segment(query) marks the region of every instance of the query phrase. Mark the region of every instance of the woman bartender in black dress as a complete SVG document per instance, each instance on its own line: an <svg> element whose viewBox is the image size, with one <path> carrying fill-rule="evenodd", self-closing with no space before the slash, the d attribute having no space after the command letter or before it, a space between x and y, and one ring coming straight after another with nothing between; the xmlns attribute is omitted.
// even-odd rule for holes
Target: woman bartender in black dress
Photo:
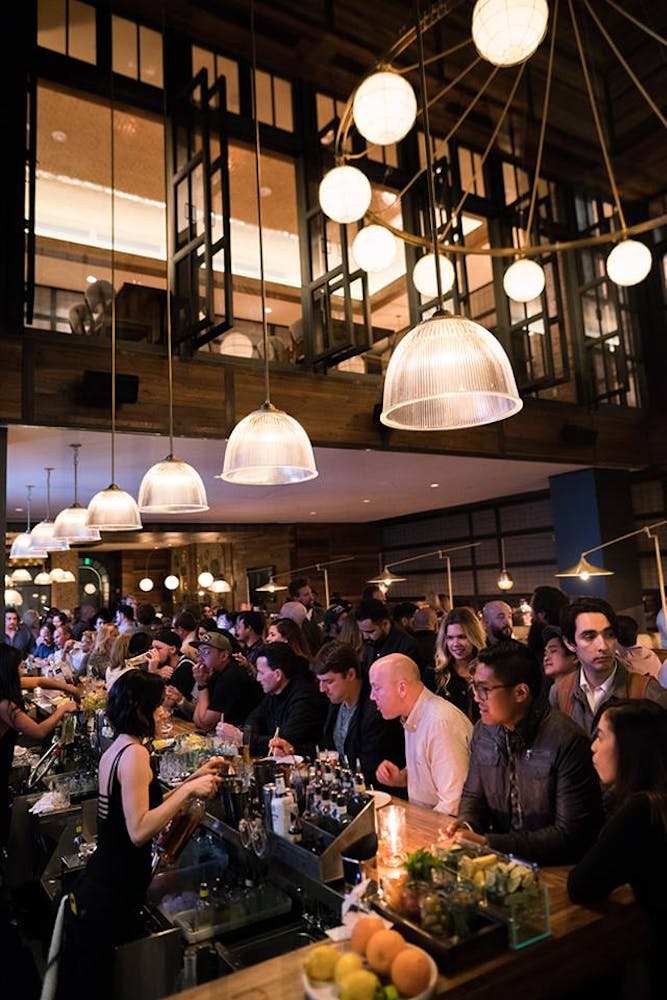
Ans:
<svg viewBox="0 0 667 1000"><path fill-rule="evenodd" d="M97 1000L111 996L113 988L113 956L115 947L137 936L140 931L139 912L151 879L151 840L191 797L209 797L217 790L220 779L216 772L216 761L209 761L190 778L163 798L159 784L152 772L149 753L142 741L155 733L154 713L163 700L164 683L158 675L134 669L121 674L109 692L107 714L115 733L115 740L101 758L99 769L98 834L97 849L88 861L86 871L70 896L70 907L65 910L64 938L59 961L57 997L82 997L93 991Z"/></svg>

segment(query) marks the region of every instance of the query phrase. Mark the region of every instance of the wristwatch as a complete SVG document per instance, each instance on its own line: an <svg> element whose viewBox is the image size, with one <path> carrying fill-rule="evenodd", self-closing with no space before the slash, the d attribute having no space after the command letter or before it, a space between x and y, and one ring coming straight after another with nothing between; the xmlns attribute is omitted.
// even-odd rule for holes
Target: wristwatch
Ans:
<svg viewBox="0 0 667 1000"><path fill-rule="evenodd" d="M202 684L201 683L197 683L197 689L201 691L202 690L206 689L208 686L206 683Z"/></svg>

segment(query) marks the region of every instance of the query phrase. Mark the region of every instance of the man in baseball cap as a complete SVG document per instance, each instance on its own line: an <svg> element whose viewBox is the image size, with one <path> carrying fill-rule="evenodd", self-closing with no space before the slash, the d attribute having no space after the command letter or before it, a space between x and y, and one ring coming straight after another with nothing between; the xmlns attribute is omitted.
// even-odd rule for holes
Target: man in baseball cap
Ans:
<svg viewBox="0 0 667 1000"><path fill-rule="evenodd" d="M247 715L260 701L263 693L260 686L245 666L234 659L230 640L219 631L208 631L202 638L190 644L197 649L198 659L193 669L197 692L197 702L193 717L196 727L205 732L212 732L223 715L225 720L237 726L243 726Z"/></svg>

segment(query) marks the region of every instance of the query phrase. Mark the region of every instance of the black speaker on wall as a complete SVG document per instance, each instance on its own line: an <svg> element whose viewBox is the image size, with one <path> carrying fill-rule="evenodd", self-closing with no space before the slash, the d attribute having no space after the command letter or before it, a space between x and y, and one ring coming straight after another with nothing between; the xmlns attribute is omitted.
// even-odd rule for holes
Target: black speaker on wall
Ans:
<svg viewBox="0 0 667 1000"><path fill-rule="evenodd" d="M104 371L95 371L85 370L80 384L79 401L83 405L108 408L111 404L111 373ZM116 405L120 406L124 403L136 403L138 399L139 377L135 375L117 374L115 378L116 400Z"/></svg>
<svg viewBox="0 0 667 1000"><path fill-rule="evenodd" d="M563 426L560 431L560 439L563 443L571 445L590 446L594 444L598 435L598 430L581 425L569 424Z"/></svg>

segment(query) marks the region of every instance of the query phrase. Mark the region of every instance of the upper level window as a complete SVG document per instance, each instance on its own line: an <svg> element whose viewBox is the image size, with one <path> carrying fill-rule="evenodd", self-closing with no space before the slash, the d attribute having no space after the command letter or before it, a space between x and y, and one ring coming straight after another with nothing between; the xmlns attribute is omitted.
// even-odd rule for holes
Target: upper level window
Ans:
<svg viewBox="0 0 667 1000"><path fill-rule="evenodd" d="M237 61L220 55L212 51L199 46L192 46L192 73L195 78L202 68L207 70L209 82L213 82L223 77L225 78L227 111L240 115L239 69Z"/></svg>
<svg viewBox="0 0 667 1000"><path fill-rule="evenodd" d="M160 33L129 20L114 15L112 19L112 59L114 72L153 86L162 88L163 82L162 39Z"/></svg>
<svg viewBox="0 0 667 1000"><path fill-rule="evenodd" d="M264 123L289 132L293 132L292 85L288 81L277 76L261 71L257 71L257 110L259 121Z"/></svg>
<svg viewBox="0 0 667 1000"><path fill-rule="evenodd" d="M78 0L39 0L37 15L37 37L38 45L49 50L92 64L96 64L96 12L94 7Z"/></svg>

